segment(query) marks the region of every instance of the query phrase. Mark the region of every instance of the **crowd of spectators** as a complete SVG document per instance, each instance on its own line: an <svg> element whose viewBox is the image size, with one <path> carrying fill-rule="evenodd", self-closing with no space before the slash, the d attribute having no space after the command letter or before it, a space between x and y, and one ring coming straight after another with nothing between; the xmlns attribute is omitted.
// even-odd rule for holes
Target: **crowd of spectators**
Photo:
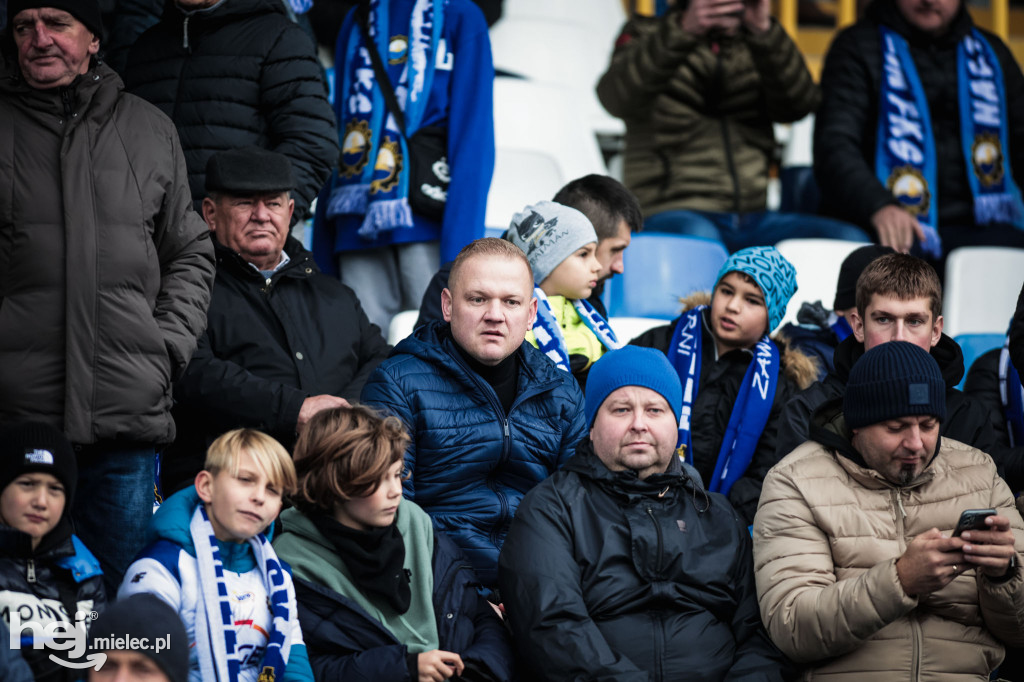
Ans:
<svg viewBox="0 0 1024 682"><path fill-rule="evenodd" d="M967 368L960 345L943 331L943 268L950 251L968 245L1024 246L1024 77L1003 41L975 25L962 0L872 0L858 23L837 34L818 84L765 0L671 0L626 21L595 91L604 107L625 122L623 180L586 174L546 198L525 195L502 238L482 236L496 154L489 31L502 3L466 0L0 0L0 585L0 677L6 680L432 681L591 680L1024 679L1024 501L1024 287L1002 346ZM708 290L679 301L679 316L632 339L617 337L601 296L606 281L625 272L624 252L640 229L720 240L730 253ZM766 193L776 150L773 127L817 112L814 171L823 196L819 214L768 211ZM774 243L797 236L865 242L839 267L833 310L806 303L793 323L782 326L799 274ZM391 348L383 331L398 311L420 309L415 330Z"/></svg>

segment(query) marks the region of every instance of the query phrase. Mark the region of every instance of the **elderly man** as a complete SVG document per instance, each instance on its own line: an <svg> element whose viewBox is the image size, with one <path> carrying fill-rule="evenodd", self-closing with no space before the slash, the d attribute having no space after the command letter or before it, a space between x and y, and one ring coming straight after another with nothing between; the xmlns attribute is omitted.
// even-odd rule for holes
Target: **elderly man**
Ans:
<svg viewBox="0 0 1024 682"><path fill-rule="evenodd" d="M682 394L680 380L663 353L650 349L629 346L606 354L591 369L584 412L591 432L562 470L535 488L522 502L499 559L499 583L520 659L530 670L530 679L644 681L656 679L747 680L782 680L787 676L787 663L769 641L758 616L748 531L723 495L705 492L690 470L684 471L675 453Z"/></svg>
<svg viewBox="0 0 1024 682"><path fill-rule="evenodd" d="M1009 49L995 34L976 28L962 0L877 0L868 5L865 18L836 37L827 55L821 81L823 96L816 122L814 152L815 172L825 205L835 214L872 230L878 242L906 253L917 240L934 259L960 246L985 244L1024 247L1024 209L1018 189L1024 178L1024 77Z"/></svg>
<svg viewBox="0 0 1024 682"><path fill-rule="evenodd" d="M536 484L554 472L568 459L583 434L583 397L574 379L524 340L536 317L537 301L533 296L533 274L523 251L502 239L486 238L471 242L458 254L442 297L443 322L431 322L397 345L392 356L375 370L364 388L361 400L402 418L413 438L405 457L409 475L405 482L405 494L431 515L436 527L450 534L468 556L485 587L495 586L498 554L521 498Z"/></svg>
<svg viewBox="0 0 1024 682"><path fill-rule="evenodd" d="M119 77L97 58L101 25L97 0L12 0L7 6L10 30L3 46L7 59L0 69L0 218L0 422L29 419L43 421L63 430L77 450L81 494L72 510L78 533L100 560L108 585L116 587L125 568L142 545L151 513L154 449L173 440L175 432L171 414L171 384L182 372L204 327L214 271L213 251L206 228L191 209L184 160L174 125L152 105L123 92Z"/></svg>
<svg viewBox="0 0 1024 682"><path fill-rule="evenodd" d="M294 443L296 431L318 411L357 399L369 374L387 356L388 347L378 328L368 321L354 293L336 279L320 273L310 253L287 232L295 204L291 194L296 182L287 156L255 147L216 153L207 164L203 214L216 239L217 271L206 331L187 371L175 388L179 439L165 460L163 476L168 491L190 483L203 465L207 446L224 431L245 426L264 430L289 447Z"/></svg>
<svg viewBox="0 0 1024 682"><path fill-rule="evenodd" d="M1024 522L1014 507L1014 497L987 454L952 439L940 439L940 424L946 418L945 384L937 363L926 351L909 342L893 341L868 350L852 368L844 398L826 404L814 414L811 439L775 466L765 480L753 531L756 579L762 617L775 644L794 660L810 665L812 676L850 682L937 679L987 679L1002 659L1005 645L1024 645L1024 581L1017 554L1024 545ZM981 525L954 536L962 511L988 509L994 512Z"/></svg>

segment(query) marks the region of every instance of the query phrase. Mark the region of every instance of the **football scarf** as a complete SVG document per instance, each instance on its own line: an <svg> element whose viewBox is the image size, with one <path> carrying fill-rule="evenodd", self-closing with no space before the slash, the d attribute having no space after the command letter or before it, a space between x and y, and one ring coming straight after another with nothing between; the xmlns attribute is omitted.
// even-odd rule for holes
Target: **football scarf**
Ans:
<svg viewBox="0 0 1024 682"><path fill-rule="evenodd" d="M533 292L538 300L537 316L533 328L538 348L562 370L570 372L569 356L564 336L545 293L538 285ZM571 301L577 313L585 324L607 350L615 350L623 346L608 323L593 307L588 301L581 299Z"/></svg>

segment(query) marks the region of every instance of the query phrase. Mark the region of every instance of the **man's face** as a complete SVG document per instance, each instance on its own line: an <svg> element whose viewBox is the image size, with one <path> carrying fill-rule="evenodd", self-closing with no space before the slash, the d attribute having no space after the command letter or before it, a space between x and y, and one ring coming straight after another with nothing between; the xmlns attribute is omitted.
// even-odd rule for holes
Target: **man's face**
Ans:
<svg viewBox="0 0 1024 682"><path fill-rule="evenodd" d="M929 352L941 339L943 324L942 315L933 320L929 298L924 297L903 301L891 296L875 294L866 308L863 319L856 313L849 318L856 339L863 343L866 351L886 342L895 341L908 341Z"/></svg>
<svg viewBox="0 0 1024 682"><path fill-rule="evenodd" d="M216 201L208 197L203 201L203 215L220 244L237 252L247 261L264 270L273 269L277 264L289 233L290 220L294 209L294 201L287 192L282 192L244 197L228 195L219 196Z"/></svg>
<svg viewBox="0 0 1024 682"><path fill-rule="evenodd" d="M881 474L889 481L901 485L907 485L920 476L935 455L940 423L935 417L926 416L909 416L891 420L853 430L852 446L861 454L868 466Z"/></svg>
<svg viewBox="0 0 1024 682"><path fill-rule="evenodd" d="M107 659L99 670L90 670L89 682L169 682L169 678L156 664L152 659L140 653L126 650L107 650Z"/></svg>
<svg viewBox="0 0 1024 682"><path fill-rule="evenodd" d="M634 470L642 480L653 474L665 472L674 453L678 435L678 422L666 399L654 390L638 386L624 386L612 392L598 409L590 435L595 452L610 471Z"/></svg>
<svg viewBox="0 0 1024 682"><path fill-rule="evenodd" d="M50 89L70 85L75 78L88 70L91 57L97 53L99 48L99 39L69 13L62 10L45 8L27 9L20 12L13 18L11 28L18 55L19 67L28 85L37 89Z"/></svg>
<svg viewBox="0 0 1024 682"><path fill-rule="evenodd" d="M960 0L896 0L898 10L907 21L920 30L934 36L943 35L948 29L960 8Z"/></svg>
<svg viewBox="0 0 1024 682"><path fill-rule="evenodd" d="M629 226L624 220L620 220L616 235L598 240L597 249L595 255L601 267L598 277L600 283L614 276L624 273L623 254L631 241L631 232Z"/></svg>
<svg viewBox="0 0 1024 682"><path fill-rule="evenodd" d="M444 320L450 323L452 335L457 344L477 361L488 366L497 365L517 350L523 342L536 317L537 301L533 296L533 284L527 265L518 259L501 256L478 255L471 257L462 263L456 281L442 291L442 309Z"/></svg>

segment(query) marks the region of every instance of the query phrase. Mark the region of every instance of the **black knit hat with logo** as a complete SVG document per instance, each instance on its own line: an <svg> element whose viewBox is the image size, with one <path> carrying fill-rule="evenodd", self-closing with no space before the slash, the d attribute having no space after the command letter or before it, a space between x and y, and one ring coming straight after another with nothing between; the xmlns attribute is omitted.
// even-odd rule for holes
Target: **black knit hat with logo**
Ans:
<svg viewBox="0 0 1024 682"><path fill-rule="evenodd" d="M181 620L176 610L157 596L147 593L138 593L118 601L104 610L90 628L89 639L91 648L98 652L129 651L142 654L152 660L167 676L171 682L187 682L189 675L189 640ZM162 648L157 650L158 642Z"/></svg>
<svg viewBox="0 0 1024 682"><path fill-rule="evenodd" d="M946 415L945 386L939 366L927 351L911 343L903 341L892 341L876 346L862 355L851 368L843 400L843 411L847 426L854 429L906 416L931 415L942 421Z"/></svg>
<svg viewBox="0 0 1024 682"><path fill-rule="evenodd" d="M51 474L61 482L65 489L65 510L69 510L73 500L77 479L77 462L70 443L62 432L51 426L41 423L24 422L0 426L0 492L19 476L26 473L42 472Z"/></svg>
<svg viewBox="0 0 1024 682"><path fill-rule="evenodd" d="M102 41L103 33L102 14L97 0L8 0L7 7L7 32L11 32L12 21L17 14L28 9L52 8L67 12L73 16L98 38Z"/></svg>

